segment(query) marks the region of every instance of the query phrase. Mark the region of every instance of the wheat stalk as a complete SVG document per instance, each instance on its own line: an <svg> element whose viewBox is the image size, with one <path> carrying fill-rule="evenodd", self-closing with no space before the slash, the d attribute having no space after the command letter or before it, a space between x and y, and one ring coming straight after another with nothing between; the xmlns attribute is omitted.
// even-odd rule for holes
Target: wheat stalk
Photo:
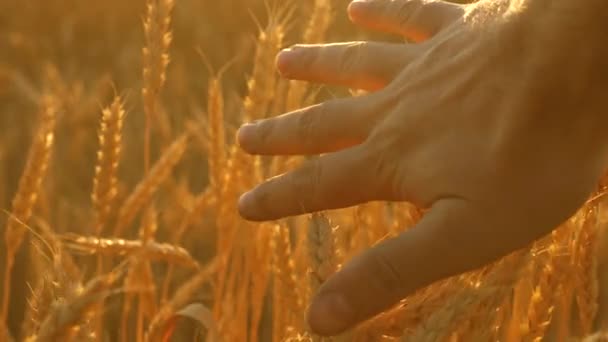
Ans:
<svg viewBox="0 0 608 342"><path fill-rule="evenodd" d="M303 303L298 295L297 288L297 282L294 270L294 262L291 253L291 246L288 227L276 225L273 230L272 246L273 250L273 269L275 274L274 301L273 310L278 311L273 313L273 328L275 332L273 335L274 339L281 341L289 330L297 331L301 329L302 325L298 316L302 310Z"/></svg>
<svg viewBox="0 0 608 342"><path fill-rule="evenodd" d="M597 224L597 206L593 206L588 208L584 208L581 219L581 227L575 242L574 261L576 274L574 288L575 298L578 305L581 330L583 336L591 334L593 330L594 321L598 311L599 286L598 282L597 269L598 231Z"/></svg>
<svg viewBox="0 0 608 342"><path fill-rule="evenodd" d="M212 200L211 195L212 195L209 191L205 191L195 198L192 211L185 216L174 235L172 237L172 241L173 245L168 246L175 246L179 244L187 230L198 215L201 215L205 208L208 207ZM175 268L173 264L171 263L168 268L161 289L161 302L166 302L168 295ZM192 260L196 265L197 269L199 264Z"/></svg>
<svg viewBox="0 0 608 342"><path fill-rule="evenodd" d="M207 109L209 126L208 131L209 156L208 159L209 164L210 186L218 197L223 185L224 179L224 172L226 160L226 146L224 129L224 100L221 81L219 77L210 79L208 89L208 104Z"/></svg>
<svg viewBox="0 0 608 342"><path fill-rule="evenodd" d="M188 143L188 134L183 134L171 144L155 164L150 171L140 182L135 188L131 195L126 199L119 212L116 225L114 229L114 236L122 236L124 230L130 226L138 212L149 203L160 186L170 175L173 169L181 159L186 150Z"/></svg>
<svg viewBox="0 0 608 342"><path fill-rule="evenodd" d="M157 341L159 337L161 337L164 326L171 317L179 310L187 305L191 300L195 292L199 290L201 286L208 282L217 269L217 261L213 261L207 265L200 271L178 289L170 300L163 305L152 319L146 334L145 339L147 341Z"/></svg>

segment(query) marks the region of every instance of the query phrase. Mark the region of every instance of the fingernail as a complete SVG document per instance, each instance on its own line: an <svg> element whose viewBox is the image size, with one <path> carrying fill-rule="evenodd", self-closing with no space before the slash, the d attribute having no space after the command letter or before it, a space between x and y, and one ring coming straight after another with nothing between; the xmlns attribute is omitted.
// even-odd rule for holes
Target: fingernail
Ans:
<svg viewBox="0 0 608 342"><path fill-rule="evenodd" d="M369 5L371 4L373 0L353 0L348 6L348 13L350 18L353 19L357 19L352 16L356 17L363 14L369 11L370 7ZM362 11L364 12L359 12Z"/></svg>
<svg viewBox="0 0 608 342"><path fill-rule="evenodd" d="M320 296L319 298L315 299L309 309L308 316L308 320L312 330L317 334L326 335L332 335L340 333L349 328L355 318L355 311L346 298L342 294L336 293L329 293Z"/></svg>
<svg viewBox="0 0 608 342"><path fill-rule="evenodd" d="M350 6L363 5L369 3L370 3L374 0L354 0L348 5Z"/></svg>
<svg viewBox="0 0 608 342"><path fill-rule="evenodd" d="M237 132L237 141L240 147L245 146L251 143L254 138L255 135L256 123L247 123L240 127Z"/></svg>
<svg viewBox="0 0 608 342"><path fill-rule="evenodd" d="M277 56L276 61L276 65L278 70L281 75L286 76L289 72L289 66L294 65L294 61L297 57L298 53L297 49L289 48L290 49L285 49L280 52Z"/></svg>
<svg viewBox="0 0 608 342"><path fill-rule="evenodd" d="M251 191L249 191L240 196L239 200L238 201L238 210L241 216L242 216L247 219L251 218L251 216L252 208L254 204L254 200L253 195Z"/></svg>

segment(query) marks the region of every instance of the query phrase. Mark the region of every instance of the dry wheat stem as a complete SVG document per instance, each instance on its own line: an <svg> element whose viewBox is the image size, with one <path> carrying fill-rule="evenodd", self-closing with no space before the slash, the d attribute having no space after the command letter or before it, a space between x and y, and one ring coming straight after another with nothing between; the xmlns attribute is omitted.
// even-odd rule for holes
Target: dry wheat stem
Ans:
<svg viewBox="0 0 608 342"><path fill-rule="evenodd" d="M253 260L252 271L256 276L252 277L251 294L251 323L249 336L251 341L255 342L259 333L260 325L262 317L262 313L265 307L264 301L266 297L272 273L272 253L270 241L272 232L271 228L273 224L262 224L255 233L255 244L256 248L250 252Z"/></svg>
<svg viewBox="0 0 608 342"><path fill-rule="evenodd" d="M191 210L181 222L180 225L172 238L173 245L178 245L182 239L183 236L194 221L196 217L200 215L207 206L212 202L213 198L211 198L212 194L210 191L206 190L195 198L192 210ZM161 289L161 302L165 302L168 297L174 270L174 264L169 264Z"/></svg>
<svg viewBox="0 0 608 342"><path fill-rule="evenodd" d="M157 341L167 321L174 315L176 311L184 307L189 303L196 291L198 291L202 285L209 281L217 269L218 264L216 260L213 260L189 280L180 287L169 301L165 303L151 320L145 338L146 341Z"/></svg>
<svg viewBox="0 0 608 342"><path fill-rule="evenodd" d="M124 288L129 289L134 289L134 293L125 295L123 303L123 323L121 331L124 339L127 336L128 322L132 301L137 297L136 328L136 341L141 342L144 338L144 320L148 317L154 315L157 310L156 305L156 286L152 272L149 259L144 258L131 261L124 282ZM157 222L157 213L154 204L150 204L144 212L142 221L139 231L141 246L137 252L141 255L145 255L145 247L148 243L152 243L158 227Z"/></svg>
<svg viewBox="0 0 608 342"><path fill-rule="evenodd" d="M126 199L119 212L116 225L114 229L114 236L118 237L122 236L124 232L131 224L140 210L147 205L163 182L170 176L173 169L181 159L187 148L189 139L187 134L183 134L172 143L162 155L149 172L140 182L128 198Z"/></svg>
<svg viewBox="0 0 608 342"><path fill-rule="evenodd" d="M579 311L579 316L581 327L581 333L583 336L591 334L598 309L599 286L597 272L597 253L598 241L597 206L595 205L583 209L581 216L581 227L578 235L575 241L574 261L576 274L574 288L575 296Z"/></svg>

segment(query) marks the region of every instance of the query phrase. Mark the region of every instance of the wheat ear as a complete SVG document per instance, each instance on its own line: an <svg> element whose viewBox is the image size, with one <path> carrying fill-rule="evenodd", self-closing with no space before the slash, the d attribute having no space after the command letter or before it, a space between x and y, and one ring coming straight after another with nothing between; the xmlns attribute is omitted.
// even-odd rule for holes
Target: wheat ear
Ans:
<svg viewBox="0 0 608 342"><path fill-rule="evenodd" d="M168 51L172 40L172 34L170 30L171 15L174 5L174 0L147 0L147 12L144 24L144 31L146 44L142 51L143 57L143 80L144 86L142 90L142 94L145 114L144 149L144 167L147 172L150 166L150 156L151 124L158 114L157 109L160 93L166 79L166 70L169 63L169 55Z"/></svg>
<svg viewBox="0 0 608 342"><path fill-rule="evenodd" d="M15 255L24 241L27 232L23 224L28 222L31 217L41 189L42 181L46 174L51 154L54 138L55 117L58 109L58 104L54 96L46 95L41 99L41 115L40 124L29 152L26 164L21 176L16 194L13 199L11 212L5 230L5 236L6 258L1 319L2 323L7 321L10 299L11 273L14 263Z"/></svg>

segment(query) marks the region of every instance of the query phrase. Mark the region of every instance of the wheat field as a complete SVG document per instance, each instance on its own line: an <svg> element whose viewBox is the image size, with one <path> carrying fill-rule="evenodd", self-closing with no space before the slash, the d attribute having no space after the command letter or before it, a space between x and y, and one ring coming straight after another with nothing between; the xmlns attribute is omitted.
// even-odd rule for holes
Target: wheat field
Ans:
<svg viewBox="0 0 608 342"><path fill-rule="evenodd" d="M413 226L424 213L408 203L370 203L353 208L257 224L241 220L236 209L236 198L265 178L293 169L303 157L249 157L234 142L235 130L244 122L279 114L337 96L351 96L351 90L285 80L274 69L275 54L294 43L316 43L384 37L364 32L349 24L345 11L348 0L267 1L259 0L111 0L95 2L72 0L0 0L0 202L2 227L0 341L520 341L608 341L608 293L607 184L604 180L580 211L550 235L482 269L440 281L402 300L396 307L339 336L325 339L308 332L304 311L319 285L353 256L373 244Z"/></svg>

